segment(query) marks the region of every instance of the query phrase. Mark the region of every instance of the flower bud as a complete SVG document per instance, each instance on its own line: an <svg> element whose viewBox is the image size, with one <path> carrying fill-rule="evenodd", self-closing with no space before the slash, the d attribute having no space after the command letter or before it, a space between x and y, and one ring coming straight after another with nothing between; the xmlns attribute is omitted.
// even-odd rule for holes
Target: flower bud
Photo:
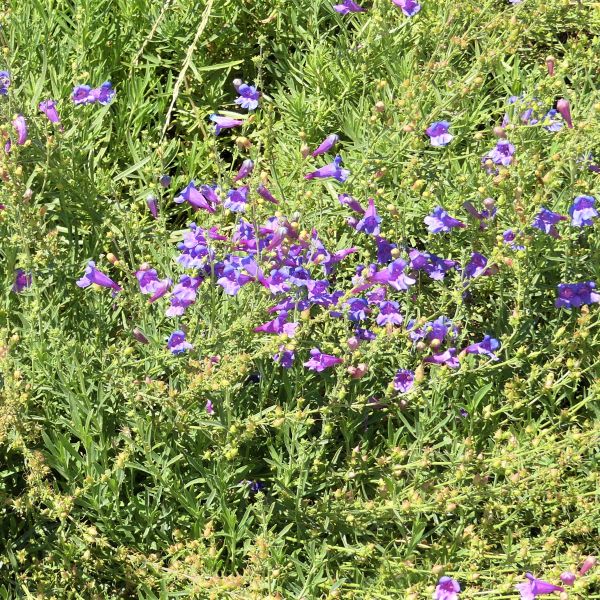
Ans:
<svg viewBox="0 0 600 600"><path fill-rule="evenodd" d="M573 124L571 118L570 105L569 101L564 99L560 99L557 103L557 109L564 119L567 124L569 128L573 128Z"/></svg>
<svg viewBox="0 0 600 600"><path fill-rule="evenodd" d="M252 143L249 138L248 138L244 136L238 136L235 140L236 145L240 151L244 150L248 150L252 145Z"/></svg>
<svg viewBox="0 0 600 600"><path fill-rule="evenodd" d="M579 573L581 576L585 575L588 571L596 565L597 561L596 557L590 556L585 559L585 560L580 569Z"/></svg>
<svg viewBox="0 0 600 600"><path fill-rule="evenodd" d="M486 198L483 200L483 204L486 209L491 210L492 210L495 205L495 200L492 198Z"/></svg>
<svg viewBox="0 0 600 600"><path fill-rule="evenodd" d="M504 128L499 126L497 126L493 128L493 132L496 137L501 138L506 138L506 133Z"/></svg>
<svg viewBox="0 0 600 600"><path fill-rule="evenodd" d="M302 144L300 151L303 158L306 159L310 153L310 148L306 143Z"/></svg>
<svg viewBox="0 0 600 600"><path fill-rule="evenodd" d="M114 265L118 265L119 262L117 258L114 254L109 252L106 256L107 260L112 264Z"/></svg>
<svg viewBox="0 0 600 600"><path fill-rule="evenodd" d="M348 337L347 344L349 349L353 352L357 350L360 344L360 342L358 338L354 336L353 336L349 338Z"/></svg>
<svg viewBox="0 0 600 600"><path fill-rule="evenodd" d="M555 70L555 58L552 56L548 56L545 60L549 76L554 76Z"/></svg>
<svg viewBox="0 0 600 600"><path fill-rule="evenodd" d="M172 181L170 176L166 175L162 175L159 180L160 185L165 189L166 189L170 186L171 182Z"/></svg>
<svg viewBox="0 0 600 600"><path fill-rule="evenodd" d="M564 571L560 576L561 581L566 585L569 586L573 586L576 579L576 575L573 573L569 571Z"/></svg>
<svg viewBox="0 0 600 600"><path fill-rule="evenodd" d="M375 105L375 110L379 113L381 113L385 111L385 105L382 101L378 101Z"/></svg>
<svg viewBox="0 0 600 600"><path fill-rule="evenodd" d="M239 88L243 83L242 79L238 78L235 78L232 82L233 85L237 93L238 91L239 93Z"/></svg>

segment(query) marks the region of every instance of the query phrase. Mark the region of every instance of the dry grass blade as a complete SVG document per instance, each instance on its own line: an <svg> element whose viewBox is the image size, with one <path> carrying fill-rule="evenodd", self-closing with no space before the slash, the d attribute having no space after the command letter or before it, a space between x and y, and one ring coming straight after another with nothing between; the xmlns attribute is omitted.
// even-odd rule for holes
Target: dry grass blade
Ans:
<svg viewBox="0 0 600 600"><path fill-rule="evenodd" d="M146 47L153 37L166 14L173 0L166 0L153 26L148 35L145 39L136 55L133 60L131 64L130 73L132 72L134 67L136 66Z"/></svg>
<svg viewBox="0 0 600 600"><path fill-rule="evenodd" d="M213 0L208 0L206 7L203 13L202 18L191 45L188 49L186 55L182 68L174 87L172 100L167 113L161 136L163 138L169 125L174 107L179 94L180 88L184 80L186 72L189 67L193 53L202 34L208 23L209 18L213 3Z"/></svg>

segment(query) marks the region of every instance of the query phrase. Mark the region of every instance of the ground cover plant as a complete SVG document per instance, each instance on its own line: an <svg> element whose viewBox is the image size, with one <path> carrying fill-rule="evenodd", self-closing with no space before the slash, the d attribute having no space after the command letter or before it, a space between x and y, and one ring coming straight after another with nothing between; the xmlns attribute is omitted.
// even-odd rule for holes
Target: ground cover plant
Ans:
<svg viewBox="0 0 600 600"><path fill-rule="evenodd" d="M600 236L597 198L600 186L600 4L586 1L444 0L286 1L4 0L0 27L0 210L0 597L5 598L459 598L600 598L600 579L594 557L599 552Z"/></svg>

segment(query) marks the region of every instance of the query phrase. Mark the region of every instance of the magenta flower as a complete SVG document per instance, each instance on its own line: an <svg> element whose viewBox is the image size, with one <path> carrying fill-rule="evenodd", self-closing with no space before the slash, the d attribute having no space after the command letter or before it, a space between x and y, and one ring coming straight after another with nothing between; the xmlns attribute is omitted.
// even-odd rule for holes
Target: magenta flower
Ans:
<svg viewBox="0 0 600 600"><path fill-rule="evenodd" d="M578 283L562 283L557 286L558 296L555 302L555 306L569 309L600 302L600 294L595 292L596 284L592 281Z"/></svg>
<svg viewBox="0 0 600 600"><path fill-rule="evenodd" d="M15 279L14 283L12 287L12 291L16 293L21 293L25 289L31 285L32 279L31 274L26 273L23 269L17 269L15 275Z"/></svg>
<svg viewBox="0 0 600 600"><path fill-rule="evenodd" d="M55 101L51 99L47 99L39 103L38 107L40 111L44 113L49 120L53 123L60 123L60 118L57 110Z"/></svg>
<svg viewBox="0 0 600 600"><path fill-rule="evenodd" d="M237 87L237 92L241 95L234 102L246 110L254 110L258 107L261 94L254 85L253 86L243 83Z"/></svg>
<svg viewBox="0 0 600 600"><path fill-rule="evenodd" d="M460 589L461 589L458 581L446 576L440 577L440 579L433 595L433 600L458 600Z"/></svg>
<svg viewBox="0 0 600 600"><path fill-rule="evenodd" d="M452 217L441 207L437 206L431 215L425 217L424 221L427 226L430 233L448 232L454 228L462 228L466 225L461 221Z"/></svg>
<svg viewBox="0 0 600 600"><path fill-rule="evenodd" d="M566 220L567 217L549 210L543 206L534 219L532 226L550 235L555 238L559 238L560 236L556 226L558 222Z"/></svg>
<svg viewBox="0 0 600 600"><path fill-rule="evenodd" d="M243 161L243 162L237 174L233 180L234 183L246 177L252 173L254 168L254 163L251 159L247 159Z"/></svg>
<svg viewBox="0 0 600 600"><path fill-rule="evenodd" d="M335 134L330 134L332 135L327 136L323 142L312 152L312 156L315 157L326 153L330 151L335 145L339 140L339 136Z"/></svg>
<svg viewBox="0 0 600 600"><path fill-rule="evenodd" d="M222 130L232 128L239 126L243 124L243 120L235 119L215 114L213 114L208 118L215 123L215 135L219 135Z"/></svg>
<svg viewBox="0 0 600 600"><path fill-rule="evenodd" d="M288 314L287 311L282 311L276 318L259 326L254 329L254 332L261 333L279 334L278 335L284 334L291 338L294 336L299 325L297 322L286 322Z"/></svg>
<svg viewBox="0 0 600 600"><path fill-rule="evenodd" d="M207 199L203 193L195 187L194 181L191 181L188 185L179 195L174 198L174 203L180 204L184 202L187 202L196 210L202 209L214 214L216 208Z"/></svg>
<svg viewBox="0 0 600 600"><path fill-rule="evenodd" d="M453 137L448 131L451 124L447 121L441 121L439 122L435 122L426 129L426 133L430 138L431 145L435 147L445 146L450 143ZM393 0L395 4L397 2ZM401 1L403 0L396 0Z"/></svg>
<svg viewBox="0 0 600 600"><path fill-rule="evenodd" d="M172 317L175 316L181 316L189 306L195 302L196 298L196 291L202 281L200 278L191 277L187 275L182 275L179 282L173 289L170 299L171 304L166 312L166 316Z"/></svg>
<svg viewBox="0 0 600 600"><path fill-rule="evenodd" d="M557 103L557 109L559 113L560 113L567 124L569 128L573 128L573 125L571 116L570 105L568 101L564 99L560 99Z"/></svg>
<svg viewBox="0 0 600 600"><path fill-rule="evenodd" d="M99 271L96 267L94 261L89 261L83 277L75 283L80 287L85 288L93 284L103 287L111 288L116 292L121 291L121 287L106 275Z"/></svg>
<svg viewBox="0 0 600 600"><path fill-rule="evenodd" d="M518 584L514 587L521 593L521 600L534 600L539 595L550 594L556 592L563 592L564 588L554 585L542 580L537 579L530 573L526 573L526 577L528 581Z"/></svg>
<svg viewBox="0 0 600 600"><path fill-rule="evenodd" d="M305 362L304 366L313 371L320 372L335 365L343 362L343 359L336 357L332 355L324 354L317 348L313 348L310 352L311 357L309 361Z"/></svg>
<svg viewBox="0 0 600 600"><path fill-rule="evenodd" d="M363 12L366 10L357 4L352 0L343 0L343 4L333 5L334 10L340 14L344 15L352 12L354 13Z"/></svg>
<svg viewBox="0 0 600 600"><path fill-rule="evenodd" d="M396 372L393 383L394 389L402 393L407 393L413 388L414 384L414 372L406 369L401 369Z"/></svg>
<svg viewBox="0 0 600 600"><path fill-rule="evenodd" d="M12 122L12 124L15 129L17 133L17 144L22 145L27 141L28 131L25 119L22 115L17 115Z"/></svg>
<svg viewBox="0 0 600 600"><path fill-rule="evenodd" d="M152 303L165 295L173 283L169 278L159 279L156 269L147 269L145 270L139 270L135 272L135 275L138 280L141 292L145 294L151 295L149 302Z"/></svg>
<svg viewBox="0 0 600 600"><path fill-rule="evenodd" d="M421 5L415 0L391 0L396 6L400 7L405 16L411 17L418 13L421 9Z"/></svg>
<svg viewBox="0 0 600 600"><path fill-rule="evenodd" d="M167 344L168 349L175 355L183 353L188 350L193 349L193 345L186 341L186 336L184 331L177 330L172 333L168 339Z"/></svg>
<svg viewBox="0 0 600 600"><path fill-rule="evenodd" d="M306 175L304 178L309 180L317 178L333 178L340 182L345 182L350 175L350 171L345 169L341 168L342 159L341 156L337 155L333 162L318 169Z"/></svg>
<svg viewBox="0 0 600 600"><path fill-rule="evenodd" d="M591 196L584 196L582 195L575 198L573 203L569 209L569 214L572 218L571 225L579 227L588 226L593 226L593 220L591 219L598 217L598 212L595 208L595 198Z"/></svg>

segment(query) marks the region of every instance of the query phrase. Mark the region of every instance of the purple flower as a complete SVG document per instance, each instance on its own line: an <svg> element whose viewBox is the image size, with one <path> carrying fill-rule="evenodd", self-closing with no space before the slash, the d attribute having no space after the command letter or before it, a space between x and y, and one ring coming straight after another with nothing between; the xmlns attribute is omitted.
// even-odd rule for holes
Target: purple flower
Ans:
<svg viewBox="0 0 600 600"><path fill-rule="evenodd" d="M577 196L569 209L569 214L572 218L571 225L579 227L594 225L592 219L598 216L598 211L594 208L595 204L595 198L591 196Z"/></svg>
<svg viewBox="0 0 600 600"><path fill-rule="evenodd" d="M396 249L397 245L388 241L384 238L376 234L375 239L377 250L377 262L381 264L386 263L392 260L392 250Z"/></svg>
<svg viewBox="0 0 600 600"><path fill-rule="evenodd" d="M0 95L7 95L11 82L9 72L5 71L0 71Z"/></svg>
<svg viewBox="0 0 600 600"><path fill-rule="evenodd" d="M494 200L488 197L484 202L484 206L488 206L490 209L486 208L480 212L475 208L471 202L467 201L463 202L463 207L473 218L477 219L480 223L480 229L485 229L487 226L486 220L492 219L496 216L497 210L494 206Z"/></svg>
<svg viewBox="0 0 600 600"><path fill-rule="evenodd" d="M313 371L320 372L335 365L343 362L343 359L336 357L332 355L324 354L317 348L313 348L310 352L311 357L309 361L305 362L304 366Z"/></svg>
<svg viewBox="0 0 600 600"><path fill-rule="evenodd" d="M248 185L238 188L229 190L227 193L227 197L222 205L233 212L245 212L247 206L249 189Z"/></svg>
<svg viewBox="0 0 600 600"><path fill-rule="evenodd" d="M473 252L469 261L465 268L463 273L465 278L475 278L480 276L489 274L489 270L487 269L487 265L488 261L486 257L479 253Z"/></svg>
<svg viewBox="0 0 600 600"><path fill-rule="evenodd" d="M208 399L205 405L205 410L207 414L212 415L215 413L212 401L209 399Z"/></svg>
<svg viewBox="0 0 600 600"><path fill-rule="evenodd" d="M32 279L31 274L26 273L23 269L17 269L15 275L15 279L14 283L12 287L12 291L16 293L21 293L25 289L31 285Z"/></svg>
<svg viewBox="0 0 600 600"><path fill-rule="evenodd" d="M243 161L243 162L237 174L233 180L234 183L246 177L251 174L254 168L254 163L251 159L247 159Z"/></svg>
<svg viewBox="0 0 600 600"><path fill-rule="evenodd" d="M294 322L290 323L286 322L288 316L287 311L282 311L276 318L259 326L254 328L254 332L258 333L260 332L280 335L284 334L291 338L294 337L296 330L300 323Z"/></svg>
<svg viewBox="0 0 600 600"><path fill-rule="evenodd" d="M115 97L116 93L112 87L112 83L110 81L106 81L99 87L91 90L90 93L88 102L97 102L103 105L109 104Z"/></svg>
<svg viewBox="0 0 600 600"><path fill-rule="evenodd" d="M409 322L408 326L409 336L413 342L423 339L430 344L434 343L438 346L443 343L448 335L454 339L458 333L458 328L452 325L452 321L444 315L433 321L425 323L421 328L414 328L414 321Z"/></svg>
<svg viewBox="0 0 600 600"><path fill-rule="evenodd" d="M440 578L433 594L433 600L458 600L460 589L461 589L458 581L446 576Z"/></svg>
<svg viewBox="0 0 600 600"><path fill-rule="evenodd" d="M207 199L203 193L197 189L193 180L180 193L179 195L174 198L174 203L180 204L184 202L187 202L196 210L202 209L214 214L216 209Z"/></svg>
<svg viewBox="0 0 600 600"><path fill-rule="evenodd" d="M259 195L264 199L274 204L279 204L279 202L266 187L262 184L260 184L256 190Z"/></svg>
<svg viewBox="0 0 600 600"><path fill-rule="evenodd" d="M365 320L368 312L370 312L368 306L368 301L362 298L355 298L350 300L346 304L349 308L348 317L350 321L356 322L360 321Z"/></svg>
<svg viewBox="0 0 600 600"><path fill-rule="evenodd" d="M563 307L568 309L581 307L583 305L587 305L600 302L600 294L595 292L596 284L592 281L578 283L562 283L557 286L558 297L555 302L555 307Z"/></svg>
<svg viewBox="0 0 600 600"><path fill-rule="evenodd" d="M335 134L330 134L332 135L327 136L323 142L312 152L312 156L315 157L326 153L330 151L335 145L339 140L339 136Z"/></svg>
<svg viewBox="0 0 600 600"><path fill-rule="evenodd" d="M162 188L166 189L170 187L172 179L169 175L162 175L159 180L159 182Z"/></svg>
<svg viewBox="0 0 600 600"><path fill-rule="evenodd" d="M498 172L494 169L489 167L486 163L489 161L497 165L501 165L507 168L513 161L513 156L516 148L506 139L500 139L497 143L495 148L482 157L482 164L485 166L488 173L493 174Z"/></svg>
<svg viewBox="0 0 600 600"><path fill-rule="evenodd" d="M390 300L379 303L379 313L376 318L377 324L381 326L388 325L402 325L402 317L399 311L399 303Z"/></svg>
<svg viewBox="0 0 600 600"><path fill-rule="evenodd" d="M44 113L49 120L53 123L60 123L60 118L56 108L56 104L54 100L50 99L43 101L39 103L38 107L40 111Z"/></svg>
<svg viewBox="0 0 600 600"><path fill-rule="evenodd" d="M530 573L526 573L526 577L528 581L518 584L514 587L521 593L521 600L534 600L539 595L550 594L556 592L563 592L564 588L554 585L542 580L537 579Z"/></svg>
<svg viewBox="0 0 600 600"><path fill-rule="evenodd" d="M503 232L503 241L508 245L514 250L525 250L525 246L521 245L515 244L514 240L516 239L516 234L512 229L508 229Z"/></svg>
<svg viewBox="0 0 600 600"><path fill-rule="evenodd" d="M573 128L573 125L571 116L570 105L568 101L564 99L560 99L557 103L557 110L562 116L566 122L569 128Z"/></svg>
<svg viewBox="0 0 600 600"><path fill-rule="evenodd" d="M236 265L233 261L226 263L222 270L221 275L217 280L217 284L223 288L226 294L233 296L237 295L241 287L253 281L253 277L242 273L241 270L241 265Z"/></svg>
<svg viewBox="0 0 600 600"><path fill-rule="evenodd" d="M94 101L94 100L91 94L91 90L90 86L86 85L77 85L73 90L71 98L74 104L77 105L86 104Z"/></svg>
<svg viewBox="0 0 600 600"><path fill-rule="evenodd" d="M532 226L550 235L555 238L559 238L560 236L556 227L556 223L567 219L567 217L549 210L544 207L542 207L534 219Z"/></svg>
<svg viewBox="0 0 600 600"><path fill-rule="evenodd" d="M412 269L425 271L432 280L443 280L446 273L456 266L456 261L449 259L443 259L427 252L421 252L415 249L409 251L410 265Z"/></svg>
<svg viewBox="0 0 600 600"><path fill-rule="evenodd" d="M215 114L213 114L208 118L215 123L215 135L219 135L223 129L233 128L239 126L243 124L243 120L235 119Z"/></svg>
<svg viewBox="0 0 600 600"><path fill-rule="evenodd" d="M394 389L402 393L407 393L413 388L414 384L414 372L406 369L402 369L397 371L395 376L393 382Z"/></svg>
<svg viewBox="0 0 600 600"><path fill-rule="evenodd" d="M364 215L365 211L358 201L353 198L347 194L339 194L338 197L339 202L343 205L347 206L359 214Z"/></svg>
<svg viewBox="0 0 600 600"><path fill-rule="evenodd" d="M304 178L309 180L317 178L333 178L340 182L345 182L350 175L350 171L341 168L342 159L340 155L337 155L333 162L318 169L306 175Z"/></svg>
<svg viewBox="0 0 600 600"><path fill-rule="evenodd" d="M443 353L435 354L424 359L424 362L440 365L444 365L456 370L460 365L458 358L456 356L456 348L450 348Z"/></svg>
<svg viewBox="0 0 600 600"><path fill-rule="evenodd" d="M99 271L96 267L94 261L89 261L83 277L76 282L79 287L85 288L93 284L103 287L111 288L116 292L120 291L122 288L106 275Z"/></svg>
<svg viewBox="0 0 600 600"><path fill-rule="evenodd" d="M421 5L415 0L391 0L396 6L400 7L405 16L411 17L418 13L421 9Z"/></svg>
<svg viewBox="0 0 600 600"><path fill-rule="evenodd" d="M168 339L167 346L171 353L175 355L183 353L187 350L193 349L193 345L185 340L186 336L184 332L180 330L177 330L172 333Z"/></svg>
<svg viewBox="0 0 600 600"><path fill-rule="evenodd" d="M17 115L12 122L13 126L17 132L17 145L24 145L27 139L28 133L27 127L25 119L22 115Z"/></svg>
<svg viewBox="0 0 600 600"><path fill-rule="evenodd" d="M410 286L415 284L416 280L405 274L404 270L407 265L406 261L398 258L381 270L372 274L367 276L366 282L353 290L354 293L358 292L369 287L374 284L386 284L399 291L406 291Z"/></svg>
<svg viewBox="0 0 600 600"><path fill-rule="evenodd" d="M425 217L424 221L427 226L430 233L448 232L452 229L465 227L465 224L461 221L452 217L441 207L437 206L431 215Z"/></svg>
<svg viewBox="0 0 600 600"><path fill-rule="evenodd" d="M182 275L179 282L174 288L170 298L171 304L165 314L170 317L183 315L188 306L194 303L196 299L196 291L202 281L200 278L191 277L187 275Z"/></svg>
<svg viewBox="0 0 600 600"><path fill-rule="evenodd" d="M135 275L138 280L141 292L152 296L149 300L150 303L154 302L166 294L173 282L169 278L159 279L156 269L148 269L146 270L140 270L136 271Z"/></svg>
<svg viewBox="0 0 600 600"><path fill-rule="evenodd" d="M235 103L248 110L253 110L257 108L259 104L259 99L261 95L257 88L247 84L243 83L237 87L237 91L240 95L235 101Z"/></svg>
<svg viewBox="0 0 600 600"><path fill-rule="evenodd" d="M494 353L500 346L500 342L496 339L488 335L484 335L483 341L469 345L465 350L467 353L474 354L482 354L488 356L494 360L498 360L498 357Z"/></svg>
<svg viewBox="0 0 600 600"><path fill-rule="evenodd" d="M558 116L558 111L555 109L550 109L543 118L543 124L545 129L551 132L556 132L561 130L564 124L562 118Z"/></svg>
<svg viewBox="0 0 600 600"><path fill-rule="evenodd" d="M295 354L293 350L285 349L287 348L283 345L279 347L279 352L273 356L273 360L284 368L288 369L292 367L295 358Z"/></svg>
<svg viewBox="0 0 600 600"><path fill-rule="evenodd" d="M343 0L343 4L333 5L334 10L340 14L344 15L352 12L356 13L365 11L366 10L351 0Z"/></svg>
<svg viewBox="0 0 600 600"><path fill-rule="evenodd" d="M426 133L430 138L431 145L435 147L445 146L450 143L453 137L448 131L451 124L447 121L438 121L440 122L435 122L426 129Z"/></svg>
<svg viewBox="0 0 600 600"><path fill-rule="evenodd" d="M363 218L357 223L355 229L359 232L363 232L372 235L379 235L380 231L380 225L382 218L377 214L374 199L370 198L368 201L368 207L364 214Z"/></svg>

